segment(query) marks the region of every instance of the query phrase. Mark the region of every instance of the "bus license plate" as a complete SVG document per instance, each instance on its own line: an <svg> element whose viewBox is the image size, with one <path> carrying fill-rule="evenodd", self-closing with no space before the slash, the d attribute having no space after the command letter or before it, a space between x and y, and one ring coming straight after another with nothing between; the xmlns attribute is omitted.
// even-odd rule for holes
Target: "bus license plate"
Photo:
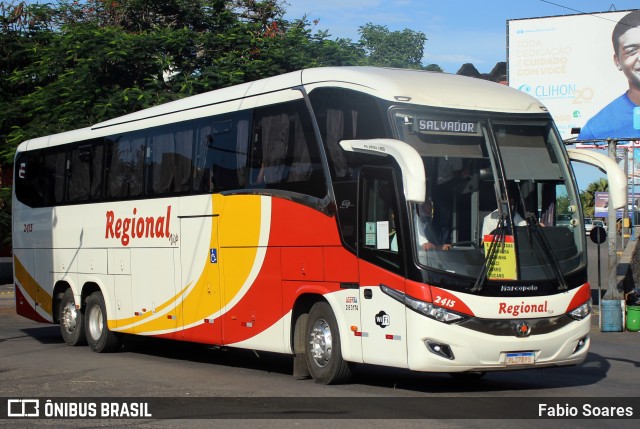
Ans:
<svg viewBox="0 0 640 429"><path fill-rule="evenodd" d="M535 363L535 352L521 352L519 353L506 353L506 358L505 363L507 366L518 365L530 365Z"/></svg>

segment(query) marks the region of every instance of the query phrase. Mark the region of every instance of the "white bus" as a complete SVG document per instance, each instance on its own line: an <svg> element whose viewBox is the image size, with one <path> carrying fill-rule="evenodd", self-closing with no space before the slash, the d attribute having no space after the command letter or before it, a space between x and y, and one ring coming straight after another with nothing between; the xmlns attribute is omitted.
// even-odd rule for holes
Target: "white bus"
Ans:
<svg viewBox="0 0 640 429"><path fill-rule="evenodd" d="M353 364L366 363L421 371L478 374L496 370L579 364L589 348L590 301L583 217L570 158L546 109L532 97L503 85L455 75L395 69L347 67L304 70L182 99L81 129L25 141L16 151L13 211L14 274L17 312L30 319L58 324L68 345L88 344L95 352L119 351L122 335L142 335L292 355L296 376L310 376L320 383L347 382ZM612 204L625 204L626 179L617 166L600 155L573 154L608 171ZM569 225L556 225L560 214L571 214Z"/></svg>

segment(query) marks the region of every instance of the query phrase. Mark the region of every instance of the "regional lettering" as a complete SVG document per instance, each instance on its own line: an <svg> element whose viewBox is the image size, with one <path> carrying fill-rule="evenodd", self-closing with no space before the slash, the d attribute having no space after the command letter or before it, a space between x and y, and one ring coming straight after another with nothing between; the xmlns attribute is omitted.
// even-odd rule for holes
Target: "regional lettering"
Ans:
<svg viewBox="0 0 640 429"><path fill-rule="evenodd" d="M166 238L170 237L171 206L167 206L166 216L158 216L136 217L137 213L137 208L133 208L133 216L125 218L116 218L114 211L110 210L106 212L106 218L105 239L119 239L123 246L127 246L131 239L140 238Z"/></svg>
<svg viewBox="0 0 640 429"><path fill-rule="evenodd" d="M499 303L499 307L498 314L508 314L515 317L521 314L540 313L548 313L548 303L545 299L544 303L538 304L526 304L522 300L521 304L513 305L509 305L504 302Z"/></svg>

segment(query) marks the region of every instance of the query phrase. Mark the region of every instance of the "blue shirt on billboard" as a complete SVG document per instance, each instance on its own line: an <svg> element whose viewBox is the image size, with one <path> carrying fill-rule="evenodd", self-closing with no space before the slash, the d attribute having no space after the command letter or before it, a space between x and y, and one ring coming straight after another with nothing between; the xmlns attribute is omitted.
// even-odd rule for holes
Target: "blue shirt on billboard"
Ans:
<svg viewBox="0 0 640 429"><path fill-rule="evenodd" d="M634 119L633 121L634 110L637 106L630 100L626 92L611 102L590 119L587 122L581 129L578 140L584 140L614 138L619 138L640 137L640 130L634 128Z"/></svg>

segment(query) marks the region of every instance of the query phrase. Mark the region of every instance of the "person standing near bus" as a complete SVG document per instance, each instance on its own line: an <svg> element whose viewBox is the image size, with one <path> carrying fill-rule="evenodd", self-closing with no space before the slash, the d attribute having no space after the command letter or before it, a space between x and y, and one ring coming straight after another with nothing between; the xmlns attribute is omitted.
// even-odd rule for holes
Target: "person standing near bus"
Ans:
<svg viewBox="0 0 640 429"><path fill-rule="evenodd" d="M640 137L640 10L635 10L624 16L614 27L612 38L614 53L613 57L615 66L623 72L628 81L629 87L626 92L611 102L591 118L587 122L580 132L577 140L588 140L614 138L625 138Z"/></svg>

